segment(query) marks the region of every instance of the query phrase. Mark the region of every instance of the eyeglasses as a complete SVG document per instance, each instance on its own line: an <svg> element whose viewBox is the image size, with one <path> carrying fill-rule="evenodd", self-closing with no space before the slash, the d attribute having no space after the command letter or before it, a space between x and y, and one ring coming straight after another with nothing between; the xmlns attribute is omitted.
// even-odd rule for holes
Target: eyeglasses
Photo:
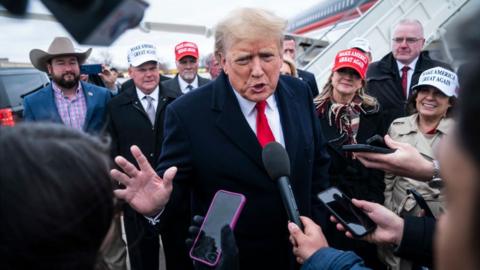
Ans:
<svg viewBox="0 0 480 270"><path fill-rule="evenodd" d="M419 41L419 40L423 40L423 38L406 37L397 37L392 39L395 43L400 44L404 42L404 40L405 40L407 44L413 44Z"/></svg>

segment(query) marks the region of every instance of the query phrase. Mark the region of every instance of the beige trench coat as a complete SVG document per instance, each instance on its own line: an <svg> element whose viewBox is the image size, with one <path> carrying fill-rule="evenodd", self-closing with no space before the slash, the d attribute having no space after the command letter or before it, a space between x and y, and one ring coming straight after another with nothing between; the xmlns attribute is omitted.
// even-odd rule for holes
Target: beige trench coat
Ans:
<svg viewBox="0 0 480 270"><path fill-rule="evenodd" d="M407 195L407 189L414 189L422 195L436 218L443 212L444 206L444 195L440 190L429 187L427 183L410 178L398 176L390 174L385 174L385 180L386 188L384 193L385 197L385 206L401 216L406 215L418 215L421 210L412 195ZM415 147L426 159L430 160L437 159L435 156L436 150L440 141L443 136L447 135L454 122L451 118L443 118L437 128L437 133L429 140L421 133L417 124L418 114L414 114L410 116L397 119L392 122L388 133L395 141L407 143ZM380 255L384 261L388 264L390 269L403 269L401 270L411 269L412 265L409 261L393 256L393 248L380 248Z"/></svg>

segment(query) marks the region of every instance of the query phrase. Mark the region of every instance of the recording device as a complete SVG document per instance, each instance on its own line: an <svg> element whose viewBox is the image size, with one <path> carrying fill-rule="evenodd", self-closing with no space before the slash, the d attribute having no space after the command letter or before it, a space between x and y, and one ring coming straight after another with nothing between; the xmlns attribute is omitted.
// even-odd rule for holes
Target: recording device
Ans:
<svg viewBox="0 0 480 270"><path fill-rule="evenodd" d="M344 145L342 146L342 150L346 152L367 152L378 153L387 154L395 152L396 149L392 149L386 146L386 145L383 138L379 135L375 135L370 138L366 140L366 144L356 144Z"/></svg>
<svg viewBox="0 0 480 270"><path fill-rule="evenodd" d="M70 1L56 0L41 0L54 16L76 40L79 44L85 44L107 46L111 44L126 30L137 26L143 18L145 10L149 4L142 0L74 0Z"/></svg>
<svg viewBox="0 0 480 270"><path fill-rule="evenodd" d="M421 194L414 189L407 189L407 194L411 194L412 195L419 206L425 212L425 216L435 218L430 208Z"/></svg>
<svg viewBox="0 0 480 270"><path fill-rule="evenodd" d="M376 224L360 209L353 204L350 199L337 188L336 187L332 187L316 195L320 200L326 207L336 218L354 237L359 238L364 236L372 231L376 228Z"/></svg>
<svg viewBox="0 0 480 270"><path fill-rule="evenodd" d="M190 257L207 265L214 266L218 263L221 255L221 230L225 225L229 225L233 230L246 200L245 196L241 194L222 190L218 190L211 203L203 223L190 251Z"/></svg>
<svg viewBox="0 0 480 270"><path fill-rule="evenodd" d="M264 166L271 179L277 182L281 197L289 219L297 225L303 230L303 225L301 221L295 198L291 187L289 178L290 176L290 161L287 153L281 144L275 142L271 142L264 147L262 153L262 158Z"/></svg>
<svg viewBox="0 0 480 270"><path fill-rule="evenodd" d="M80 73L83 74L89 74L87 75L93 74L97 74L102 72L102 65L100 64L85 64L80 66Z"/></svg>

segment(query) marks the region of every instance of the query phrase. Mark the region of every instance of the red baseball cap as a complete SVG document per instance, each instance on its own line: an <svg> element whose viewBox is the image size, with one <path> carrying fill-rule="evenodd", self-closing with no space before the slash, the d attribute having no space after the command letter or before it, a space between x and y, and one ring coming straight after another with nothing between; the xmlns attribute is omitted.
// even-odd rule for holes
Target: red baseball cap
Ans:
<svg viewBox="0 0 480 270"><path fill-rule="evenodd" d="M184 57L185 56L191 56L197 59L199 58L198 48L196 44L192 42L181 42L175 46L175 58L177 61Z"/></svg>
<svg viewBox="0 0 480 270"><path fill-rule="evenodd" d="M336 71L342 68L351 68L355 70L359 74L362 79L365 79L366 72L368 67L368 58L364 53L357 49L346 49L348 50L343 50L337 53L332 71Z"/></svg>

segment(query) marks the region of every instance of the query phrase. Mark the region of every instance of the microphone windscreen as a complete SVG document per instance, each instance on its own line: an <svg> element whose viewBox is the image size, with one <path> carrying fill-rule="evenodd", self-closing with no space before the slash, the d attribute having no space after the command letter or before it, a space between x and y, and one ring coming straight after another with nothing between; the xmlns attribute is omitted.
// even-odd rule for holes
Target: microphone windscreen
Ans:
<svg viewBox="0 0 480 270"><path fill-rule="evenodd" d="M281 176L285 176L290 177L290 161L287 153L284 147L280 143L276 142L271 142L266 145L263 149L262 154L262 158L265 168L271 179L276 180Z"/></svg>

